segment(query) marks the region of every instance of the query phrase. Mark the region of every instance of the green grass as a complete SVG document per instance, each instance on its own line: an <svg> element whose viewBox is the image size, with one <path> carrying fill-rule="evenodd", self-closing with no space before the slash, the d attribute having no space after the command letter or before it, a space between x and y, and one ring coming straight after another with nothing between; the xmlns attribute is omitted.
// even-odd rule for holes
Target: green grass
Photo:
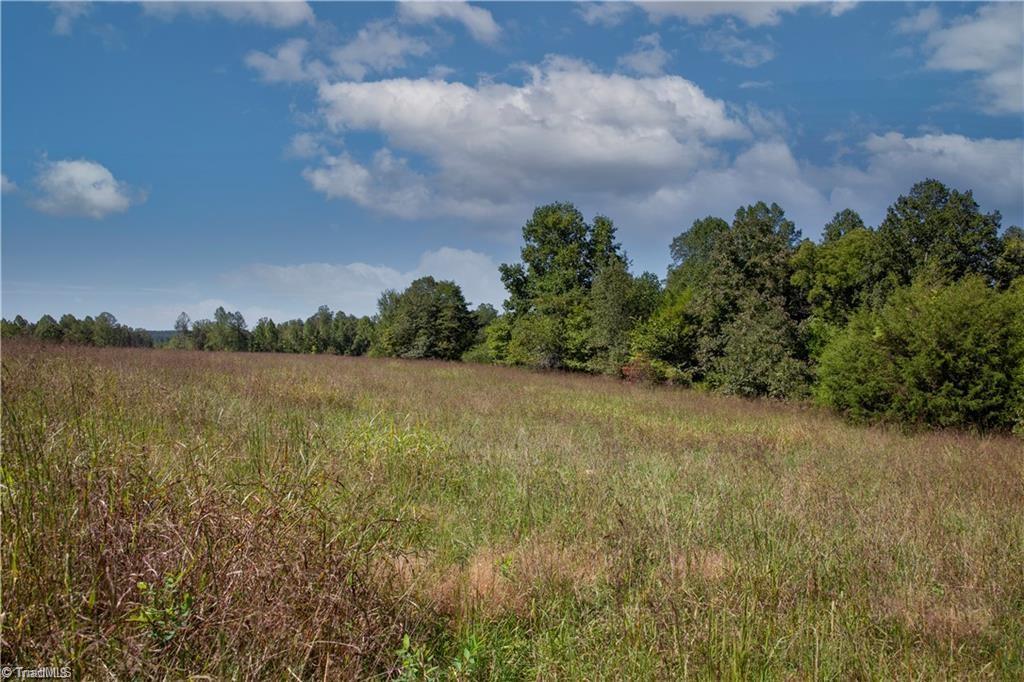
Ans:
<svg viewBox="0 0 1024 682"><path fill-rule="evenodd" d="M949 432L917 434L852 426L817 410L579 376L470 365L331 357L57 348L7 342L3 350L3 664L71 665L80 676L101 677L516 679L815 678L1021 678L1024 674L1024 442Z"/></svg>

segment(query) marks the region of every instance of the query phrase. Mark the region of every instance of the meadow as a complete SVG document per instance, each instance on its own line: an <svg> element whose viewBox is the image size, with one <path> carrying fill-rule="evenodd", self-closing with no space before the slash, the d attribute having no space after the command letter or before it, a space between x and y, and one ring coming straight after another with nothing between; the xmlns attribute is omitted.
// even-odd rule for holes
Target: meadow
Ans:
<svg viewBox="0 0 1024 682"><path fill-rule="evenodd" d="M759 679L1023 678L1024 674L1024 441L1005 436L853 426L818 408L634 384L603 377L455 363L345 357L60 347L18 340L4 343L2 361L2 662L6 665L71 665L77 677L251 679Z"/></svg>

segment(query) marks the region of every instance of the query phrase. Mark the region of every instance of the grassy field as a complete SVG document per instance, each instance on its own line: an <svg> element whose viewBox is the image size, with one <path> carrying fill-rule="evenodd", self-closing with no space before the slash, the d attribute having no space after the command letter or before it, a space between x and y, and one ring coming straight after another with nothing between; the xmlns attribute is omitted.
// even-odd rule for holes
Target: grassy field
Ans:
<svg viewBox="0 0 1024 682"><path fill-rule="evenodd" d="M57 348L5 343L3 364L3 664L69 665L88 677L319 679L354 678L456 679L877 678L1024 678L1024 442L944 432L914 435L849 425L819 410L627 384L601 378L469 365L334 357Z"/></svg>

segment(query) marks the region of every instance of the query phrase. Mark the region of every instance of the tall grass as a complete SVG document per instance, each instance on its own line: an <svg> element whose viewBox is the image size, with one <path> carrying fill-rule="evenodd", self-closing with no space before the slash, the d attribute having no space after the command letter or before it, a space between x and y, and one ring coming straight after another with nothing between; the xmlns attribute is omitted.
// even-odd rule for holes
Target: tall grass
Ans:
<svg viewBox="0 0 1024 682"><path fill-rule="evenodd" d="M339 678L570 679L703 677L764 678L1023 677L1024 673L1024 444L1019 440L952 433L910 434L851 426L815 410L667 389L642 388L600 378L456 364L330 357L56 348L8 342L3 349L3 522L2 663L27 666L67 664L89 677Z"/></svg>

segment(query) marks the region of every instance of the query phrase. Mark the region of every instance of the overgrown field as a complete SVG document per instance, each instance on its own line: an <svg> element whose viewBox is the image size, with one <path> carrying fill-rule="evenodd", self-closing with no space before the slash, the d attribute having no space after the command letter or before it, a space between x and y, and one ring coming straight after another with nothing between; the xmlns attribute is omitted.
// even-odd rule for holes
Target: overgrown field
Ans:
<svg viewBox="0 0 1024 682"><path fill-rule="evenodd" d="M70 665L86 676L241 679L432 678L484 679L849 678L1024 677L1024 442L946 432L914 435L852 426L820 411L588 377L472 365L356 358L46 347L12 342L3 347L3 664Z"/></svg>

